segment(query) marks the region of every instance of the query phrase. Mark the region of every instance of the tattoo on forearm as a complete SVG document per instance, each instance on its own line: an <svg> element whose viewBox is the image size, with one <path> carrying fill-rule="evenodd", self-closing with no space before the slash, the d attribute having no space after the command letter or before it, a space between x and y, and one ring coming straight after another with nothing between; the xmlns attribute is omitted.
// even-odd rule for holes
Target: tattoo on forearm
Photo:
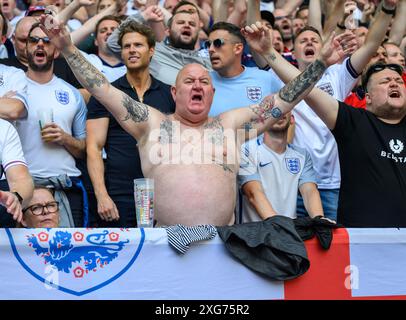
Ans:
<svg viewBox="0 0 406 320"><path fill-rule="evenodd" d="M276 59L276 55L272 52L268 55L268 59L272 61L275 61Z"/></svg>
<svg viewBox="0 0 406 320"><path fill-rule="evenodd" d="M317 82L323 73L326 69L326 67L320 60L316 60L311 64L297 77L282 88L279 93L280 98L284 101L291 103L295 101L300 95Z"/></svg>
<svg viewBox="0 0 406 320"><path fill-rule="evenodd" d="M137 123L147 121L149 117L149 110L147 105L141 103L136 101L128 96L127 94L123 94L122 104L125 109L127 110L127 114L123 121L126 121L130 119L135 122Z"/></svg>
<svg viewBox="0 0 406 320"><path fill-rule="evenodd" d="M268 119L271 117L276 118L276 119L281 117L282 113L281 109L275 106L275 100L274 95L273 95L265 97L258 105L256 105L250 106L251 110L258 116L250 121L256 123L263 123ZM244 124L245 128L248 128L248 123Z"/></svg>
<svg viewBox="0 0 406 320"><path fill-rule="evenodd" d="M169 144L174 143L174 138L173 134L174 128L172 120L166 119L160 123L160 135L159 140L161 144Z"/></svg>
<svg viewBox="0 0 406 320"><path fill-rule="evenodd" d="M108 82L104 75L89 62L85 59L81 53L76 49L73 53L65 57L67 62L71 67L77 77L79 81L84 87L89 88L101 87L103 84L107 84Z"/></svg>
<svg viewBox="0 0 406 320"><path fill-rule="evenodd" d="M218 145L219 145L223 144L224 136L224 128L221 122L221 118L217 115L212 121L204 125L204 129L210 129L206 132L208 132L208 140L212 143Z"/></svg>

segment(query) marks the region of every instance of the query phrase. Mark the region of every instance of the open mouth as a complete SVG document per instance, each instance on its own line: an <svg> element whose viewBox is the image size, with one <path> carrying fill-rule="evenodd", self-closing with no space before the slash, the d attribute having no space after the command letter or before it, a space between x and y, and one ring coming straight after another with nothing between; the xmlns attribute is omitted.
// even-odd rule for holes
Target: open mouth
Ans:
<svg viewBox="0 0 406 320"><path fill-rule="evenodd" d="M192 101L197 102L201 102L202 100L202 95L200 94L193 94L192 97Z"/></svg>
<svg viewBox="0 0 406 320"><path fill-rule="evenodd" d="M135 62L139 60L139 58L135 56L131 56L127 59L131 62Z"/></svg>
<svg viewBox="0 0 406 320"><path fill-rule="evenodd" d="M393 90L389 92L389 97L392 98L400 98L401 96L400 91L396 90Z"/></svg>
<svg viewBox="0 0 406 320"><path fill-rule="evenodd" d="M191 32L190 30L185 30L181 32L182 37L183 36L187 36L190 37L192 33Z"/></svg>
<svg viewBox="0 0 406 320"><path fill-rule="evenodd" d="M36 51L34 54L35 57L40 58L45 58L45 56L46 56L44 51Z"/></svg>
<svg viewBox="0 0 406 320"><path fill-rule="evenodd" d="M290 25L287 23L286 23L282 25L282 29L285 30L289 30L290 29Z"/></svg>
<svg viewBox="0 0 406 320"><path fill-rule="evenodd" d="M313 48L308 48L306 49L305 49L304 53L306 57L314 56L315 52Z"/></svg>

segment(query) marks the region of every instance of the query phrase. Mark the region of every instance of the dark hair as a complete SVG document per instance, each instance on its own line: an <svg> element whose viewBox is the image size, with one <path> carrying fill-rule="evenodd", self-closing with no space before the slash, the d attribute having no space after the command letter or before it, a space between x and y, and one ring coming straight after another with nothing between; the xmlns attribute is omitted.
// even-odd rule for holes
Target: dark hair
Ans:
<svg viewBox="0 0 406 320"><path fill-rule="evenodd" d="M181 0L175 5L172 11L172 14L175 15L180 7L184 6L185 5L190 5L196 8L196 13L198 13L199 15L199 9L196 4L193 3L185 0ZM187 12L190 10L181 10L179 12ZM192 13L194 12L189 12ZM200 14L199 16L200 19Z"/></svg>
<svg viewBox="0 0 406 320"><path fill-rule="evenodd" d="M364 88L365 92L368 92L367 87L369 80L373 74L381 71L385 69L389 69L394 71L398 73L401 77L403 73L403 68L401 65L395 64L391 64L375 63L369 67L365 73L362 77L362 87Z"/></svg>
<svg viewBox="0 0 406 320"><path fill-rule="evenodd" d="M168 28L171 28L173 21L174 17L178 14L182 13L191 14L197 13L197 14L200 20L200 16L198 11L196 12L195 12L188 10L179 10L175 12L174 12L172 16L170 18L167 23Z"/></svg>
<svg viewBox="0 0 406 320"><path fill-rule="evenodd" d="M308 9L310 8L306 5L301 5L297 11L295 17L296 18L301 18L297 16L300 14L299 13L304 10Z"/></svg>
<svg viewBox="0 0 406 320"><path fill-rule="evenodd" d="M294 37L293 41L294 43L301 33L302 34L303 32L310 31L311 31L317 34L320 38L321 40L322 38L319 31L315 28L311 26L305 26L305 27L298 31L296 35L294 35Z"/></svg>
<svg viewBox="0 0 406 320"><path fill-rule="evenodd" d="M149 27L145 25L138 23L133 20L129 20L129 21L120 25L119 30L118 44L122 47L122 40L125 34L135 32L140 34L144 36L147 40L148 45L151 49L151 47L155 47L155 35L152 29Z"/></svg>
<svg viewBox="0 0 406 320"><path fill-rule="evenodd" d="M0 10L0 16L2 17L3 23L2 36L6 36L7 34L8 29L8 25L7 20L3 13Z"/></svg>
<svg viewBox="0 0 406 320"><path fill-rule="evenodd" d="M95 32L95 36L97 36L98 32L99 25L104 21L108 20L115 21L119 24L120 24L122 20L118 17L113 15L108 15L103 17L96 23Z"/></svg>
<svg viewBox="0 0 406 320"><path fill-rule="evenodd" d="M40 28L41 23L39 22L35 22L31 27L28 33L28 36L30 36L33 30L37 28Z"/></svg>
<svg viewBox="0 0 406 320"><path fill-rule="evenodd" d="M233 24L226 22L218 22L214 24L210 30L210 33L216 30L224 30L228 32L232 35L238 38L243 44L245 43L245 39L241 33L241 31L239 27Z"/></svg>

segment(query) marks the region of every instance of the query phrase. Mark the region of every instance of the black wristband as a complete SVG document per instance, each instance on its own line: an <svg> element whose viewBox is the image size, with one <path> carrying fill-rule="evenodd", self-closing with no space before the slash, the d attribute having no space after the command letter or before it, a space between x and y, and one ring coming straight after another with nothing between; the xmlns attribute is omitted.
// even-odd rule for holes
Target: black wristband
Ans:
<svg viewBox="0 0 406 320"><path fill-rule="evenodd" d="M340 29L344 30L347 28L345 26L338 23L337 22L337 27Z"/></svg>
<svg viewBox="0 0 406 320"><path fill-rule="evenodd" d="M16 191L12 191L14 192L10 192L12 193L17 197L19 202L20 202L21 205L23 201L23 199L20 194Z"/></svg>
<svg viewBox="0 0 406 320"><path fill-rule="evenodd" d="M390 15L394 16L396 11L396 7L393 9L388 9L383 6L382 7L382 11L387 14Z"/></svg>

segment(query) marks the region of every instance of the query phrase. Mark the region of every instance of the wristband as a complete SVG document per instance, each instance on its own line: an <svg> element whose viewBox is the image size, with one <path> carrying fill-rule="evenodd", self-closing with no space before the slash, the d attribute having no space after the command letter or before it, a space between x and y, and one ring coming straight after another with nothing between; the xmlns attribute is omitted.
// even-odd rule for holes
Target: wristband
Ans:
<svg viewBox="0 0 406 320"><path fill-rule="evenodd" d="M12 191L14 192L10 192L12 193L17 197L19 202L20 202L21 205L23 201L23 199L20 194L16 191Z"/></svg>
<svg viewBox="0 0 406 320"><path fill-rule="evenodd" d="M383 6L381 7L383 8L381 8L383 12L389 15L390 15L394 16L396 11L396 7L393 9L388 9Z"/></svg>
<svg viewBox="0 0 406 320"><path fill-rule="evenodd" d="M337 27L340 29L344 30L347 28L345 26L338 23L337 22Z"/></svg>

